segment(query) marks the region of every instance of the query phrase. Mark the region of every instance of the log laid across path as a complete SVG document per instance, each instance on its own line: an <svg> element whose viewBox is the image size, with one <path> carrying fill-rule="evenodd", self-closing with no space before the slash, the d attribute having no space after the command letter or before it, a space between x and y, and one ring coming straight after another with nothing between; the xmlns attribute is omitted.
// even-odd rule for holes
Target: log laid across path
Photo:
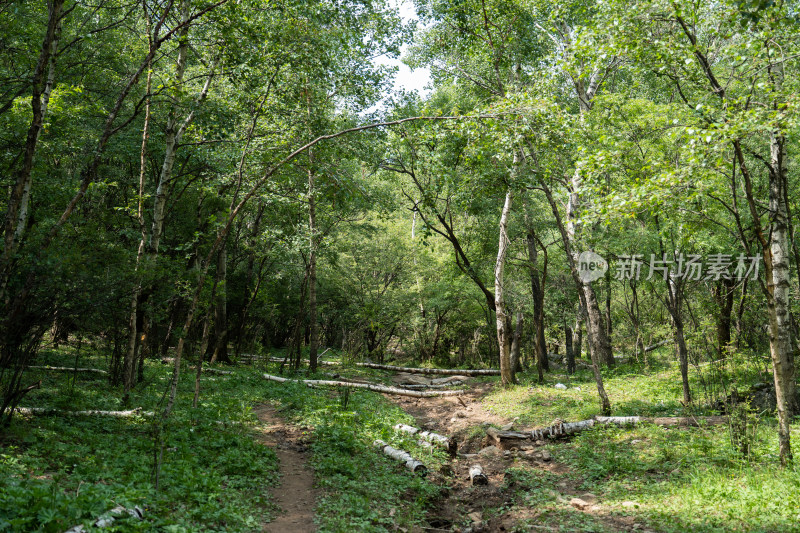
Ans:
<svg viewBox="0 0 800 533"><path fill-rule="evenodd" d="M287 382L297 382L313 388L327 386L365 389L380 393L421 398L447 396L455 396L464 394L465 390L419 391L415 391L380 385L363 383L357 383L341 381L319 380L295 380L267 374L262 374L263 378L268 380L282 383Z"/></svg>

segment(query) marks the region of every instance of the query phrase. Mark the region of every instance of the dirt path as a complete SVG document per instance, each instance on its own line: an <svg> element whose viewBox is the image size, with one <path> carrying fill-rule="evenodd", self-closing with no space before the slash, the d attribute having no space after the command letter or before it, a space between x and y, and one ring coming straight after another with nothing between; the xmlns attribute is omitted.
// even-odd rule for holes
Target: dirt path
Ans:
<svg viewBox="0 0 800 533"><path fill-rule="evenodd" d="M297 429L285 424L274 408L268 405L260 405L255 408L255 412L261 424L261 441L275 450L280 463L281 484L271 490L274 503L280 508L280 513L275 520L264 525L262 531L273 533L303 533L317 531L313 520L317 494L313 485L313 472L307 462L307 445L301 432Z"/></svg>
<svg viewBox="0 0 800 533"><path fill-rule="evenodd" d="M491 424L502 426L513 422L488 411L482 405L482 397L491 390L492 384L473 383L464 387L468 391L464 396L420 399L394 396L385 396L415 418L418 427L455 437L459 444L459 455L451 461L449 471L429 473L429 479L448 488L445 494L429 511L426 531L436 532L469 531L473 533L502 533L516 530L521 520L537 519L541 513L537 508L520 505L514 494L515 480L506 473L511 466L534 472L547 472L563 478L556 487L558 500L564 506L570 508L568 501L584 493L578 487L579 483L569 478L570 468L552 459L549 453L534 443L525 444L522 449L507 451L495 448L481 429ZM607 509L592 505L582 511L596 517L608 531L635 531L634 520L630 517L611 516ZM471 464L481 464L489 480L486 486L472 486L467 473ZM552 523L535 526L537 531L559 531L563 524ZM473 523L465 529L457 528L466 521Z"/></svg>

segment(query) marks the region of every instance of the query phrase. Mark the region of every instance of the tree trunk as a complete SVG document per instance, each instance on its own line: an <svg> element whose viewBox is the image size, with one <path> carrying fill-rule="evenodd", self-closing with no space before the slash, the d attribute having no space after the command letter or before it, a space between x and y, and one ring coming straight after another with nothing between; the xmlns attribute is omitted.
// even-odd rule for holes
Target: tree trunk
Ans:
<svg viewBox="0 0 800 533"><path fill-rule="evenodd" d="M525 220L527 232L526 238L533 305L534 348L539 383L544 382L543 371L549 371L549 364L544 333L544 290L543 286L546 279L547 267L547 258L546 249L542 248L545 253L545 261L540 283L538 268L538 257L537 240L526 208L525 211Z"/></svg>
<svg viewBox="0 0 800 533"><path fill-rule="evenodd" d="M511 187L507 191L499 225L499 248L494 272L495 278L495 305L497 334L500 359L501 383L506 386L515 383L514 369L511 365L510 353L511 343L511 332L509 328L510 317L508 317L504 298L504 283L503 276L506 256L510 242L507 233L508 218L510 212L513 195Z"/></svg>
<svg viewBox="0 0 800 533"><path fill-rule="evenodd" d="M582 322L580 316L582 314L582 310L576 319L575 324L573 331L573 353L575 358L582 358L582 347L583 335Z"/></svg>
<svg viewBox="0 0 800 533"><path fill-rule="evenodd" d="M215 334L215 348L211 359L211 363L222 361L227 363L231 363L228 353L228 329L227 310L227 263L226 242L223 241L218 254L216 281L215 314L214 316Z"/></svg>
<svg viewBox="0 0 800 533"><path fill-rule="evenodd" d="M520 354L521 348L521 341L523 326L523 314L521 310L517 310L516 315L516 325L514 329L513 338L511 346L511 365L515 373L522 371L522 367Z"/></svg>
<svg viewBox="0 0 800 533"><path fill-rule="evenodd" d="M731 320L733 308L734 294L734 283L732 279L726 279L722 278L717 282L713 292L719 311L716 327L718 356L724 359L730 350L731 334Z"/></svg>
<svg viewBox="0 0 800 533"><path fill-rule="evenodd" d="M315 176L313 168L313 151L309 148L308 155L309 159L308 180L309 248L309 288L308 297L309 319L309 370L312 374L317 368L318 336L317 311L317 274L316 270L317 264L316 208L315 201Z"/></svg>
<svg viewBox="0 0 800 533"><path fill-rule="evenodd" d="M770 347L775 385L779 426L780 463L786 465L792 461L792 453L790 445L791 420L796 410L796 386L790 310L790 278L789 249L787 226L787 208L784 200L786 196L788 166L785 137L775 130L771 138L771 163L769 201L770 222L769 247L765 252L768 300ZM780 64L773 73L776 78L776 85L781 86L783 72Z"/></svg>
<svg viewBox="0 0 800 533"><path fill-rule="evenodd" d="M56 56L60 35L60 21L64 0L54 0L48 3L48 21L39 57L30 83L32 90L31 101L32 117L28 131L20 169L10 190L4 225L4 246L2 264L2 285L0 289L0 297L2 297L8 281L12 259L27 224L29 202L31 187L34 158L47 109L54 81Z"/></svg>
<svg viewBox="0 0 800 533"><path fill-rule="evenodd" d="M667 305L672 318L676 351L678 356L682 385L684 405L688 406L692 402L688 376L688 353L685 341L682 314L682 288L680 279L670 276L666 279L668 292Z"/></svg>
<svg viewBox="0 0 800 533"><path fill-rule="evenodd" d="M589 295L594 296L594 292L582 290L585 285L581 281L577 268L577 256L573 254L572 243L569 231L562 219L558 206L546 181L542 179L540 183L550 206L564 245L566 258L570 268L570 272L577 287L583 309L589 309ZM602 343L595 340L594 335L594 329L587 324L587 333L589 337L590 354L592 363L592 368L603 413L608 415L611 411L611 404L604 387L602 375L599 369L599 361L603 354ZM596 298L592 301L597 315L599 315ZM600 331L604 331L601 326Z"/></svg>
<svg viewBox="0 0 800 533"><path fill-rule="evenodd" d="M569 326L565 324L565 343L566 349L567 369L569 374L574 374L576 369L575 358L573 350L573 331Z"/></svg>

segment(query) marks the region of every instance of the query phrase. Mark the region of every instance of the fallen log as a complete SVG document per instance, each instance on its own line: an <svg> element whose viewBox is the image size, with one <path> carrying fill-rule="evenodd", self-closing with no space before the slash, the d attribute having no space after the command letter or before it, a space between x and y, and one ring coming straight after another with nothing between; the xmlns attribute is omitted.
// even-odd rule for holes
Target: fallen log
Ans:
<svg viewBox="0 0 800 533"><path fill-rule="evenodd" d="M665 427L698 427L705 424L712 425L727 423L727 417L723 416L688 417L641 417L637 416L621 417L613 417L597 416L592 419L570 423L561 422L545 428L535 429L530 432L531 436L534 440L541 440L547 437L553 438L576 433L600 424L614 424L620 426L629 426L647 423Z"/></svg>
<svg viewBox="0 0 800 533"><path fill-rule="evenodd" d="M106 375L109 373L105 370L92 368L65 367L60 367L45 365L30 365L26 368L33 369L39 369L55 371L83 372L91 372Z"/></svg>
<svg viewBox="0 0 800 533"><path fill-rule="evenodd" d="M452 386L460 386L464 383L460 381L456 381L448 384L432 384L428 385L418 384L400 384L396 386L404 389L415 390L438 389L446 389Z"/></svg>
<svg viewBox="0 0 800 533"><path fill-rule="evenodd" d="M473 486L484 485L488 485L488 478L485 474L481 465L475 464L470 467L469 472L470 479Z"/></svg>
<svg viewBox="0 0 800 533"><path fill-rule="evenodd" d="M505 449L514 448L530 440L543 440L547 438L557 438L577 433L591 428L597 425L604 425L613 424L619 426L630 426L647 423L665 427L698 427L702 425L714 425L727 423L727 416L686 417L641 417L637 416L623 417L613 417L598 416L594 418L575 422L559 422L547 427L521 431L505 431L490 427L485 431L498 448Z"/></svg>
<svg viewBox="0 0 800 533"><path fill-rule="evenodd" d="M415 397L420 398L446 396L454 396L464 394L464 390L423 391L415 391L380 385L340 381L318 380L295 380L267 374L261 376L268 380L283 383L288 381L302 383L311 388L329 386L365 389L380 393Z"/></svg>
<svg viewBox="0 0 800 533"><path fill-rule="evenodd" d="M143 515L144 511L141 507L137 506L131 509L122 506L118 506L101 515L93 524L93 527L104 528L111 527L117 516L126 514L139 520L143 519ZM64 533L83 533L87 531L83 525L79 525L71 528Z"/></svg>
<svg viewBox="0 0 800 533"><path fill-rule="evenodd" d="M494 369L475 369L471 370L457 369L418 368L410 367L404 367L361 362L354 365L364 367L390 371L425 374L458 375L468 376L485 375L500 375L500 370Z"/></svg>
<svg viewBox="0 0 800 533"><path fill-rule="evenodd" d="M427 469L422 462L414 458L405 451L394 448L390 446L382 440L375 440L373 444L377 447L381 448L384 454L396 460L403 462L406 467L413 472L419 474L424 478L427 474Z"/></svg>
<svg viewBox="0 0 800 533"><path fill-rule="evenodd" d="M449 438L433 432L427 431L423 431L418 428L404 424L396 424L393 429L416 436L428 442L432 443L441 447L448 451L451 456L455 456L457 453L457 447L458 447L456 439L452 437Z"/></svg>
<svg viewBox="0 0 800 533"><path fill-rule="evenodd" d="M235 373L232 371L225 370L205 367L201 369L203 373L208 373L222 375L231 375Z"/></svg>
<svg viewBox="0 0 800 533"><path fill-rule="evenodd" d="M142 411L141 407L130 410L122 411L89 410L77 411L71 411L52 408L42 408L16 407L15 411L24 415L51 416L109 416L122 418L136 416L153 416L153 412L149 411Z"/></svg>
<svg viewBox="0 0 800 533"><path fill-rule="evenodd" d="M342 363L335 361L320 361L318 360L317 364L319 365L323 365L336 366L343 364ZM271 357L268 359L266 359L270 362L280 362L280 363L284 362L284 358L275 357Z"/></svg>

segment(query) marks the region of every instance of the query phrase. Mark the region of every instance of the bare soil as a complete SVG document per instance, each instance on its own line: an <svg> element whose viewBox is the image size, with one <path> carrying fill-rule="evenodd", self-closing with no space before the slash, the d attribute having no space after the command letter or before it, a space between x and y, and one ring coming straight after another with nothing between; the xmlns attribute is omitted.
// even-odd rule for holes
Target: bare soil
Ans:
<svg viewBox="0 0 800 533"><path fill-rule="evenodd" d="M255 408L255 412L261 424L259 428L259 441L274 449L280 462L281 484L271 490L274 503L280 508L280 513L276 519L263 525L262 531L272 533L303 533L316 531L314 520L314 511L316 504L317 492L314 488L314 474L308 463L308 446L303 433L298 429L284 423L274 408L268 405L260 405Z"/></svg>

